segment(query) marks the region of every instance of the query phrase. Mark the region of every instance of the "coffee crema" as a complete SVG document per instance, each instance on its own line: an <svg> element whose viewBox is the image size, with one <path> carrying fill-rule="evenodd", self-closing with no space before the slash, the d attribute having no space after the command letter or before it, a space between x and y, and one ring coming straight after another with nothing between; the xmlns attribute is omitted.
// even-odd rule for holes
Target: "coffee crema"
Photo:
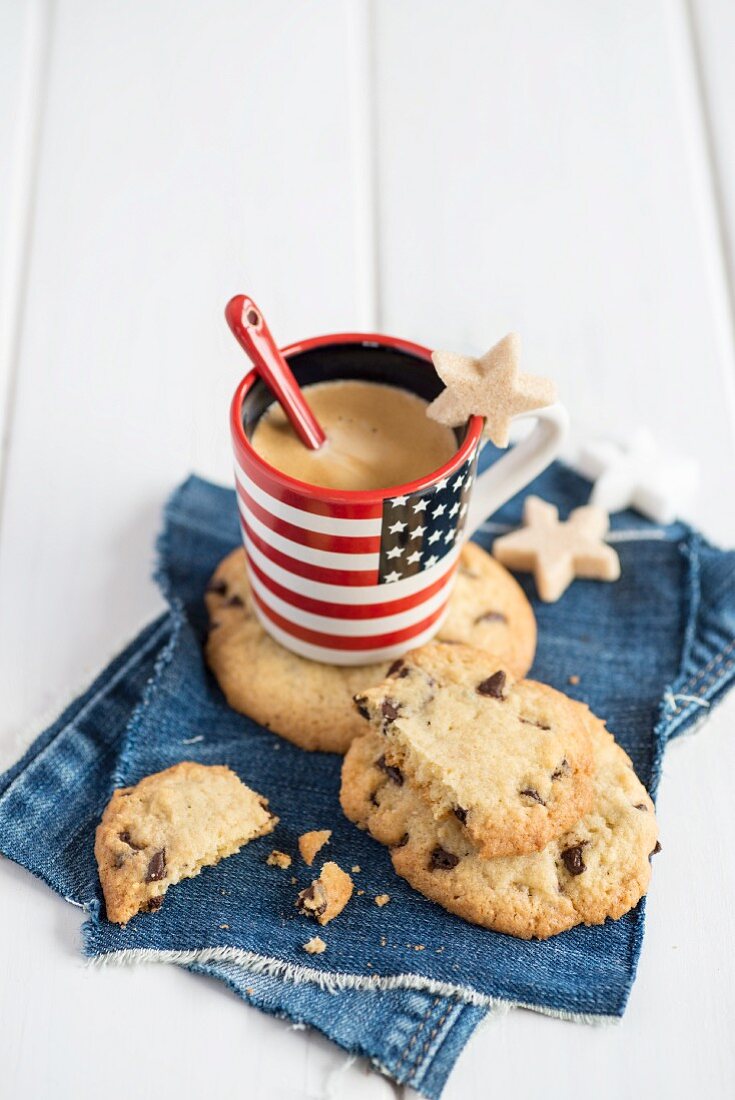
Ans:
<svg viewBox="0 0 735 1100"><path fill-rule="evenodd" d="M316 383L304 388L304 395L327 436L327 443L317 451L309 450L298 438L279 404L274 401L257 424L251 440L253 448L265 461L291 477L317 486L339 490L370 491L401 485L424 477L445 464L457 450L457 441L453 430L426 416L427 402L409 391L386 384L355 380L340 380Z"/></svg>

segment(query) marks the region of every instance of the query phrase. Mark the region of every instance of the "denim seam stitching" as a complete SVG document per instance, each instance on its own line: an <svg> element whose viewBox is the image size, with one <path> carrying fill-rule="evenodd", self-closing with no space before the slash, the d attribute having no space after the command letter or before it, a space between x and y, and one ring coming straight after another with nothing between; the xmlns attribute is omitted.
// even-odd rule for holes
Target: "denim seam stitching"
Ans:
<svg viewBox="0 0 735 1100"><path fill-rule="evenodd" d="M413 1079L425 1060L428 1052L440 1028L442 1027L450 1013L456 1006L456 1002L448 1002L445 1011L437 1022L421 1049L417 1052L407 1076L407 1080Z"/></svg>
<svg viewBox="0 0 735 1100"><path fill-rule="evenodd" d="M397 1080L399 1077L400 1070L409 1052L421 1034L441 999L438 995L428 1007L418 1028L414 1031L413 1035L405 1047L401 1056L394 1069L394 1074ZM410 1078L412 1071L411 1066L406 1071L406 1079Z"/></svg>
<svg viewBox="0 0 735 1100"><path fill-rule="evenodd" d="M717 665L722 663L731 651L735 650L735 638L727 646L712 657L708 663L688 678L679 688L679 693L694 688L700 680L715 669ZM725 667L707 678L699 687L696 694L701 696L706 690L710 686L723 676L735 663L735 657ZM673 713L679 714L685 708L677 707Z"/></svg>

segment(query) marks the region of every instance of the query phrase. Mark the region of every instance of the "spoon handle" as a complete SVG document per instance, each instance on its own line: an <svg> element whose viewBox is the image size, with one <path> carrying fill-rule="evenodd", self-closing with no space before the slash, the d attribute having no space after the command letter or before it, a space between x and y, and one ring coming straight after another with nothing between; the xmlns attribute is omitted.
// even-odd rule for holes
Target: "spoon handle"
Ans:
<svg viewBox="0 0 735 1100"><path fill-rule="evenodd" d="M230 300L225 309L225 316L231 331L254 365L260 376L278 400L297 434L306 447L316 451L326 442L326 436L306 401L291 370L276 344L261 311L249 296L237 295Z"/></svg>

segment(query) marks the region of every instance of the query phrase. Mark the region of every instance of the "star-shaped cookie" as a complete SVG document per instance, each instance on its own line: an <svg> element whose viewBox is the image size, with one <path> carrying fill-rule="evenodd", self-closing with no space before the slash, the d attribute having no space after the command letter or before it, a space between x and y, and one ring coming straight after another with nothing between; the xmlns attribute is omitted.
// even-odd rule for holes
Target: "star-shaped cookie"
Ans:
<svg viewBox="0 0 735 1100"><path fill-rule="evenodd" d="M529 496L525 502L522 528L496 539L492 551L497 560L510 568L523 572L533 572L539 596L544 602L556 602L575 577L614 581L621 575L618 554L602 540L608 529L608 518L606 513L596 506L588 505L573 510L565 523L559 521L557 508L535 496Z"/></svg>
<svg viewBox="0 0 735 1100"><path fill-rule="evenodd" d="M473 414L485 417L484 433L498 447L508 447L510 424L514 417L552 404L556 399L556 388L551 380L519 372L520 339L516 333L510 333L478 359L450 352L436 351L432 354L432 361L446 388L430 405L427 411L432 418L451 427L460 426Z"/></svg>

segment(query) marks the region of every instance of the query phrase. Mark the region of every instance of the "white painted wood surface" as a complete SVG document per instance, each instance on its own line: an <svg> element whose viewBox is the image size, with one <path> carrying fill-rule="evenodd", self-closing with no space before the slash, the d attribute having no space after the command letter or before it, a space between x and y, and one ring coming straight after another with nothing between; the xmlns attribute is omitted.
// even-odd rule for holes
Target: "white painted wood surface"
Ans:
<svg viewBox="0 0 735 1100"><path fill-rule="evenodd" d="M168 489L190 469L228 481L227 400L243 364L221 320L222 304L237 289L255 293L284 341L322 331L371 325L436 345L478 350L511 326L524 334L528 368L555 373L580 430L619 433L640 422L651 425L663 442L700 458L704 484L691 514L714 538L735 542L732 483L735 443L732 273L735 206L735 132L732 127L734 20L723 0L602 0L513 0L313 0L147 0L0 0L0 425L6 441L0 512L0 767L10 764L37 726L161 606L149 575L159 508ZM323 1040L242 1006L216 985L163 966L96 973L85 970L77 953L80 915L13 865L0 864L0 1096L125 1097L145 1089L160 1095L285 1098L389 1096L391 1086L357 1066L334 1078L345 1057ZM729 702L700 733L669 751L659 805L665 853L656 866L640 973L624 1023L614 1029L588 1029L518 1012L476 1033L449 1081L447 1100L497 1095L613 1098L623 1093L726 1097L734 1091L735 884L729 875L735 704Z"/></svg>

